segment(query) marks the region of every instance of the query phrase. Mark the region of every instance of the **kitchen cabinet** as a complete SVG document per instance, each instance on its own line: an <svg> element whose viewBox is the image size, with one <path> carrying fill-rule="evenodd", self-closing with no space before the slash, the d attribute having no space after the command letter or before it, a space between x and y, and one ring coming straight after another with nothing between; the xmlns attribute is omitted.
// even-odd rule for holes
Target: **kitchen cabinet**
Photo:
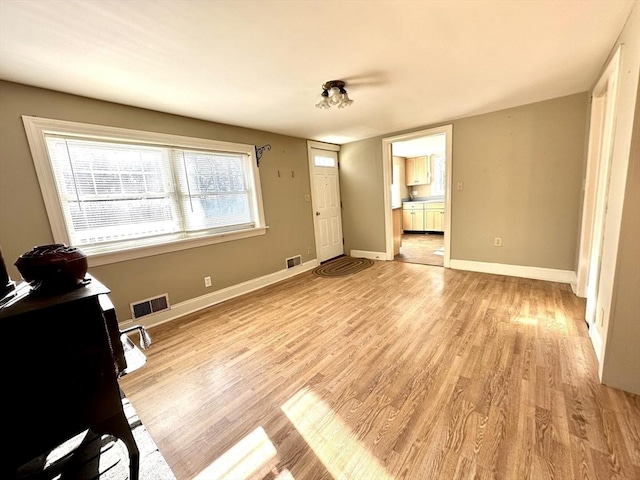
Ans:
<svg viewBox="0 0 640 480"><path fill-rule="evenodd" d="M435 232L444 232L444 202L418 202L404 202L402 211L403 227L403 231L415 231L422 232L426 231Z"/></svg>
<svg viewBox="0 0 640 480"><path fill-rule="evenodd" d="M139 451L124 410L118 380L131 366L122 340L114 307L108 297L110 290L92 277L87 275L86 282L69 291L36 295L26 282L19 284L10 303L3 303L0 316L6 338L16 340L24 337L27 325L28 346L15 345L19 350L3 349L2 364L12 366L5 370L4 379L6 390L12 393L5 397L5 407L10 420L3 430L9 440L2 469L2 478L17 478L3 473L15 473L20 466L46 452L50 452L70 438L90 428L97 435L109 434L119 438L128 449L130 478L138 480ZM60 267L58 263L49 268L48 272Z"/></svg>
<svg viewBox="0 0 640 480"><path fill-rule="evenodd" d="M406 158L405 165L406 185L408 186L429 184L431 180L431 176L429 156L416 157Z"/></svg>
<svg viewBox="0 0 640 480"><path fill-rule="evenodd" d="M422 203L410 204L405 203L402 210L403 218L403 231L424 231L424 208Z"/></svg>
<svg viewBox="0 0 640 480"><path fill-rule="evenodd" d="M426 203L425 206L425 230L429 231L444 232L444 203Z"/></svg>

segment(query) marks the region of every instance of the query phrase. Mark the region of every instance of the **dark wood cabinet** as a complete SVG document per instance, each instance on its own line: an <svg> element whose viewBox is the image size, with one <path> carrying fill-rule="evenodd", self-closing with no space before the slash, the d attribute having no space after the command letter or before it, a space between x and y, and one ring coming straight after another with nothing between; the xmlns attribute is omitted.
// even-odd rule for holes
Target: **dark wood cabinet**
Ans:
<svg viewBox="0 0 640 480"><path fill-rule="evenodd" d="M88 277L88 283L66 293L40 297L33 293L27 284L19 285L12 299L4 299L0 312L0 324L5 345L1 350L5 381L6 438L8 445L3 468L8 474L2 478L10 478L19 466L87 429L99 434L111 434L123 440L129 450L131 479L137 478L139 453L123 410L117 376L127 368L115 311L108 297L109 289L94 278Z"/></svg>

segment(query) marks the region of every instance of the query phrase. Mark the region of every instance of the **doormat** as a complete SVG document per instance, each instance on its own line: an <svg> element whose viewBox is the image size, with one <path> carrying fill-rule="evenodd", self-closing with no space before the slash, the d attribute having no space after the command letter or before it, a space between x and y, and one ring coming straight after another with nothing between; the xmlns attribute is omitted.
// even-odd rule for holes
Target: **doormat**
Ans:
<svg viewBox="0 0 640 480"><path fill-rule="evenodd" d="M338 277L351 275L366 269L374 264L374 260L363 258L356 258L348 256L342 256L335 259L328 261L317 267L312 271L316 276L325 277Z"/></svg>

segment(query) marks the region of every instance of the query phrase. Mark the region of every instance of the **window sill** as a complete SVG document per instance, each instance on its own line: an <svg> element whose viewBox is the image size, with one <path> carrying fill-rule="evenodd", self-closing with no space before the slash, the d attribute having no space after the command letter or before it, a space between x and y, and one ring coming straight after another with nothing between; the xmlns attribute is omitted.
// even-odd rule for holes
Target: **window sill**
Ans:
<svg viewBox="0 0 640 480"><path fill-rule="evenodd" d="M80 249L87 254L89 267L93 267L103 265L141 258L204 246L263 235L264 235L269 227L258 227L232 232L226 232L199 238L181 239L157 245L142 246L106 253L91 253L90 249Z"/></svg>

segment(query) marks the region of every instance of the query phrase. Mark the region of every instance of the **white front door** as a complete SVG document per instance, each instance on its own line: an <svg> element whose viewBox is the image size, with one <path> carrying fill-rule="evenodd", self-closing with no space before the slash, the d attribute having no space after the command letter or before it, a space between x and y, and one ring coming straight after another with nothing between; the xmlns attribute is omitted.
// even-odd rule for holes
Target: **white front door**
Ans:
<svg viewBox="0 0 640 480"><path fill-rule="evenodd" d="M338 155L336 151L324 150L310 147L310 169L312 184L312 198L317 258L320 263L339 256L344 253L342 230L341 207L338 168Z"/></svg>

